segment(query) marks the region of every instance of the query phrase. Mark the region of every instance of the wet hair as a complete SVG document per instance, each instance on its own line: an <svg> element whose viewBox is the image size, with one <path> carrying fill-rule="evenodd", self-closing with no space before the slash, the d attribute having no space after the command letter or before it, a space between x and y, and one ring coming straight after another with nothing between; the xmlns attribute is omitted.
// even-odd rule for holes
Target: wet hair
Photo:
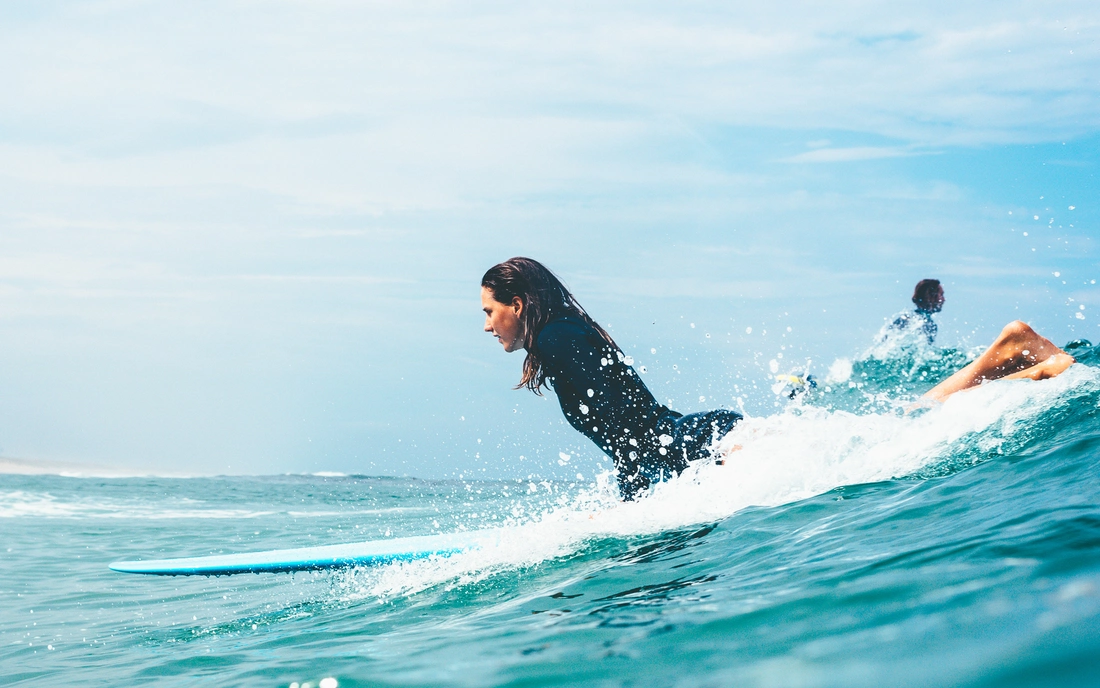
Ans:
<svg viewBox="0 0 1100 688"><path fill-rule="evenodd" d="M942 288L939 280L933 279L922 279L915 287L912 298L912 302L920 309L930 311L934 309L939 310L937 307L937 298Z"/></svg>
<svg viewBox="0 0 1100 688"><path fill-rule="evenodd" d="M496 301L507 304L518 296L523 303L522 316L524 347L527 353L523 366L522 378L515 388L525 387L535 393L541 395L540 387L544 386L547 374L543 367L538 345L538 338L544 326L551 320L568 315L578 318L594 329L610 346L614 351L621 351L609 334L591 318L560 279L538 261L523 257L515 257L491 267L482 278L481 286L488 289Z"/></svg>

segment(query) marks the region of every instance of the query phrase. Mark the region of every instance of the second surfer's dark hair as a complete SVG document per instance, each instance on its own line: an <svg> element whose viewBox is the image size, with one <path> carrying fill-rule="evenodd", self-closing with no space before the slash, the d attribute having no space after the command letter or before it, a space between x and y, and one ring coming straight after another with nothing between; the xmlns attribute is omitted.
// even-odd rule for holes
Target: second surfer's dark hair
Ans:
<svg viewBox="0 0 1100 688"><path fill-rule="evenodd" d="M491 267L482 278L481 286L489 290L495 300L501 303L510 304L516 296L523 302L522 318L524 347L527 353L523 366L522 378L516 388L525 387L538 395L547 378L538 347L538 337L543 328L550 320L567 315L575 316L589 325L616 351L621 350L607 332L591 318L563 283L548 268L533 259L522 257L515 257Z"/></svg>
<svg viewBox="0 0 1100 688"><path fill-rule="evenodd" d="M915 287L912 299L913 303L919 308L925 310L932 310L936 305L937 298L942 288L939 280L935 279L922 279Z"/></svg>

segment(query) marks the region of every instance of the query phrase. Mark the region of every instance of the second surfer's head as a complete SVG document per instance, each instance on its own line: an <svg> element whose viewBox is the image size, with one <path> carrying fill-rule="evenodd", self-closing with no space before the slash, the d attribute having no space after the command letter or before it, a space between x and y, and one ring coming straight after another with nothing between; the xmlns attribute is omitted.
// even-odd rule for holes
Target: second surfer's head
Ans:
<svg viewBox="0 0 1100 688"><path fill-rule="evenodd" d="M939 280L933 279L922 279L915 287L912 300L918 309L934 313L940 311L945 301L944 291Z"/></svg>

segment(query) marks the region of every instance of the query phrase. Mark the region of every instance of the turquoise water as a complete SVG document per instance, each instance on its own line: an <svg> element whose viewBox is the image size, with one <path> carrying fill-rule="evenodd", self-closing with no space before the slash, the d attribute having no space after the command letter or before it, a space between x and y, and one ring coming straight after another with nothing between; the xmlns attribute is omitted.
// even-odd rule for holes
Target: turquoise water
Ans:
<svg viewBox="0 0 1100 688"><path fill-rule="evenodd" d="M955 351L917 358L859 360L771 418L749 418L724 442L743 445L725 466L700 466L635 504L618 503L607 484L513 481L450 482L346 476L103 479L0 475L0 669L8 684L304 685L385 686L421 685L772 686L973 686L1100 685L1100 352L1082 343L1074 352L1085 364L1043 383L994 383L952 398L943 406L904 414L897 398L910 398L966 357ZM498 546L445 559L354 571L213 578L161 578L115 574L106 568L111 561L314 545L482 528L501 528Z"/></svg>

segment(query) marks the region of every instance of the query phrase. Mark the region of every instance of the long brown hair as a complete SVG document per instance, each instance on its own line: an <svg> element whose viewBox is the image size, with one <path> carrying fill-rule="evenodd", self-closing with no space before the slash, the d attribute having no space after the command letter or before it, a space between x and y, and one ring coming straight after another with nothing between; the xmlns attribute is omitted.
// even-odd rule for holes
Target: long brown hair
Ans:
<svg viewBox="0 0 1100 688"><path fill-rule="evenodd" d="M560 279L538 261L523 257L515 257L491 267L482 278L481 285L492 293L494 299L501 303L511 303L514 297L519 297L524 305L521 318L524 329L523 333L524 347L527 352L520 381L516 388L524 387L541 396L540 388L544 385L546 377L537 343L542 328L553 319L569 315L575 316L590 326L617 352L622 351L608 333L591 318Z"/></svg>

